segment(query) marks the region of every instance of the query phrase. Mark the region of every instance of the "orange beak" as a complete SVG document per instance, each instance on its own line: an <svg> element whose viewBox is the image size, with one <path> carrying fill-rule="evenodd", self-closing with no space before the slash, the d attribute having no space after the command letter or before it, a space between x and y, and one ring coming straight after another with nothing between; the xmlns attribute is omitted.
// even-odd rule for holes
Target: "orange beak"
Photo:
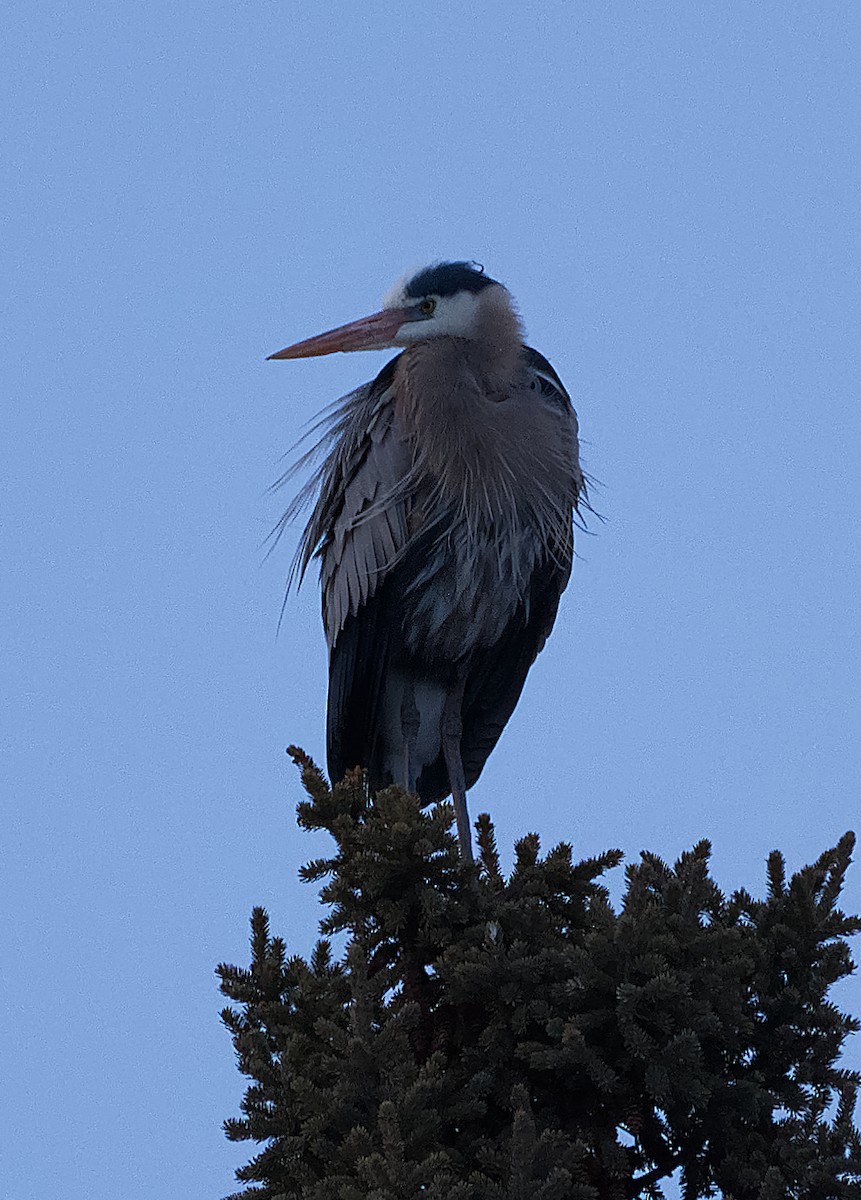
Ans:
<svg viewBox="0 0 861 1200"><path fill-rule="evenodd" d="M301 358L325 355L337 352L383 349L393 346L395 336L403 324L416 316L410 308L386 309L361 319L294 344L269 356L267 360Z"/></svg>

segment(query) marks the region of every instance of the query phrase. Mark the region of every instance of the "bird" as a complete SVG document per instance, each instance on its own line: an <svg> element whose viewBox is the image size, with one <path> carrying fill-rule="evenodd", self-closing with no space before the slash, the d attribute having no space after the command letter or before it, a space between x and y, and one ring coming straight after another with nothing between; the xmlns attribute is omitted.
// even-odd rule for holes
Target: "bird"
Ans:
<svg viewBox="0 0 861 1200"><path fill-rule="evenodd" d="M313 560L319 561L323 621L328 648L327 766L333 784L353 768L364 768L370 793L397 782L427 805L452 797L461 859L474 861L466 793L475 783L517 704L530 667L546 643L573 566L574 530L589 502L579 458L578 420L571 400L549 360L527 344L512 294L475 262L444 260L410 274L389 291L379 312L293 344L268 357L285 360L364 350L399 350L375 377L329 407L320 439L293 467L319 464L277 527L279 534L305 505L313 505L293 565L300 582Z"/></svg>

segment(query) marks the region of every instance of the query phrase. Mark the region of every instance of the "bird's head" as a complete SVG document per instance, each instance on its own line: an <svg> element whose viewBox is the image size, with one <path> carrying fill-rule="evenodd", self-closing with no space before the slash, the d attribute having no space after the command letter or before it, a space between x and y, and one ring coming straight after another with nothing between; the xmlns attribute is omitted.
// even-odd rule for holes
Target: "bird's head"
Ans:
<svg viewBox="0 0 861 1200"><path fill-rule="evenodd" d="M454 337L472 340L487 336L487 332L497 326L518 325L511 298L506 288L484 273L483 267L471 262L446 262L427 267L396 284L387 295L379 312L292 345L270 356L271 359L287 359L325 355L339 351L372 350L403 347L441 337Z"/></svg>

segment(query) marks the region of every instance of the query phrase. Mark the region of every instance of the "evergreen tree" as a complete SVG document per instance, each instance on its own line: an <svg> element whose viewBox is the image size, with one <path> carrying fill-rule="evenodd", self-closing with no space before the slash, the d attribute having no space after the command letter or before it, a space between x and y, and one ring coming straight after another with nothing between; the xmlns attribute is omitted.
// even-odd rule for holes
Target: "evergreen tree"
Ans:
<svg viewBox="0 0 861 1200"><path fill-rule="evenodd" d="M854 970L845 939L861 927L836 906L854 842L851 834L789 880L778 852L768 859L768 895L759 901L743 890L727 898L708 875L709 843L701 842L671 867L649 853L627 868L627 891L618 913L600 879L623 858L618 850L577 863L564 842L543 856L535 833L518 842L513 872L504 878L489 817L478 820L479 860L473 869L459 859L449 803L423 810L414 796L392 787L370 800L357 773L332 789L304 753L292 748L308 797L298 806L299 825L331 833L335 851L302 870L308 882L322 882L323 935L347 933L347 951L337 960L327 939L319 941L309 959L288 955L261 908L253 911L251 967L219 966L222 990L234 1005L222 1013L248 1085L240 1118L226 1122L227 1137L263 1145L237 1176L246 1186L230 1200L614 1200L663 1197L662 1182L679 1170L686 1200L718 1194L732 1200L832 1200L861 1196L861 1138L852 1121L860 1076L837 1065L843 1042L859 1025L828 1000L830 986Z"/></svg>

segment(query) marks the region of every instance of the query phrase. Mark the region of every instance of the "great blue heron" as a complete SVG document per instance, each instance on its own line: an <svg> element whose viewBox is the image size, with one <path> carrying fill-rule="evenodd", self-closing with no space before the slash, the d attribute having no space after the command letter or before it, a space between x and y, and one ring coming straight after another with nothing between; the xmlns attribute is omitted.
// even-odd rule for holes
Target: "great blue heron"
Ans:
<svg viewBox="0 0 861 1200"><path fill-rule="evenodd" d="M300 578L314 557L320 560L323 617L330 656L327 733L328 770L333 783L354 765L364 767L372 791L396 781L428 803L453 795L462 856L472 858L466 790L474 784L517 703L529 668L546 642L571 571L574 516L586 493L578 459L578 423L569 396L547 359L525 344L510 292L475 264L450 261L425 268L390 291L380 312L280 350L272 359L293 359L344 351L404 348L375 378L336 402L327 432L316 448L326 456L284 521L307 499L316 501L296 558Z"/></svg>

